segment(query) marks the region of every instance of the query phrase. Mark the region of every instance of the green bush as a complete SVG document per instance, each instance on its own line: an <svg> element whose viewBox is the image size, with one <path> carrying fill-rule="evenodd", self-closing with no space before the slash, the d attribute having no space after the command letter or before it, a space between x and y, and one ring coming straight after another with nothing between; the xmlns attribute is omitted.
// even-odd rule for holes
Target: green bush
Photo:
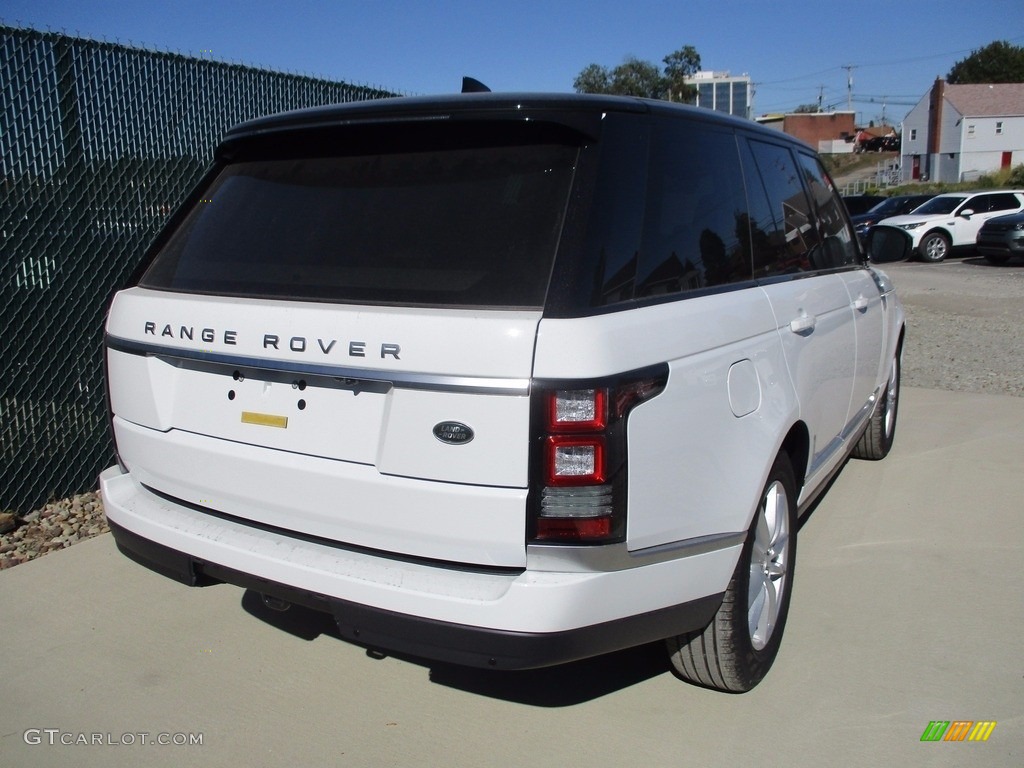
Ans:
<svg viewBox="0 0 1024 768"><path fill-rule="evenodd" d="M1016 165L1009 171L1006 182L1008 186L1018 188L1024 188L1024 164Z"/></svg>

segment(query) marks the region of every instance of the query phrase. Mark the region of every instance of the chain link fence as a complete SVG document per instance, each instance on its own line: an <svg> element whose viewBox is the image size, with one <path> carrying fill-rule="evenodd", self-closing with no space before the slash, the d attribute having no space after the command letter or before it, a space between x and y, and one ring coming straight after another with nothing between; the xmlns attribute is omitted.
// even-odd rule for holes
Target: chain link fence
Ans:
<svg viewBox="0 0 1024 768"><path fill-rule="evenodd" d="M3 176L0 215L0 509L22 514L49 501L95 488L97 474L114 459L107 429L102 362L102 325L111 294L125 282L167 216L201 176L223 131L242 120L289 109L399 95L376 89L14 27L0 25L0 162Z"/></svg>

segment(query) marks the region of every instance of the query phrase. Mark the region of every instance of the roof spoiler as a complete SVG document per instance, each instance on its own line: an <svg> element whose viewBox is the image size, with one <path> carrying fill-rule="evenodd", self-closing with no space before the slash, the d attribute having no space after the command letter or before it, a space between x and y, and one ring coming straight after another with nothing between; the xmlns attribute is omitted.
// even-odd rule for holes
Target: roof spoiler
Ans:
<svg viewBox="0 0 1024 768"><path fill-rule="evenodd" d="M468 76L463 76L461 93L478 93L491 92L491 89L480 81Z"/></svg>

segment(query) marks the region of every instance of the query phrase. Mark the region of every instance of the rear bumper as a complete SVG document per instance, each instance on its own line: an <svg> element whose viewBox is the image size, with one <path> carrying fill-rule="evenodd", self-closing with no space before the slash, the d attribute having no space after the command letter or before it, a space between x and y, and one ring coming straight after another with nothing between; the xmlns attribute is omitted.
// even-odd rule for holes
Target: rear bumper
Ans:
<svg viewBox="0 0 1024 768"><path fill-rule="evenodd" d="M147 491L115 466L101 474L100 483L110 527L118 547L130 558L164 575L191 586L225 582L332 614L343 638L368 647L462 665L507 669L528 669L572 661L700 629L713 618L738 559L740 544L618 571L582 572L470 570L462 566L394 559L378 553L346 549L257 528L178 505Z"/></svg>

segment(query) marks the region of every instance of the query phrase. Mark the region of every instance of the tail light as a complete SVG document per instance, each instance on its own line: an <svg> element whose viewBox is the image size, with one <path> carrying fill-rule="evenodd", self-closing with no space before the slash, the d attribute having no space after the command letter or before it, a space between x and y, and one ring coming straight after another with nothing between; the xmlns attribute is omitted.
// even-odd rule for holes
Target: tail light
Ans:
<svg viewBox="0 0 1024 768"><path fill-rule="evenodd" d="M533 437L529 540L533 543L605 544L624 540L626 531L627 467L627 420L631 409L661 392L667 380L667 366L663 365L606 380L534 382Z"/></svg>

